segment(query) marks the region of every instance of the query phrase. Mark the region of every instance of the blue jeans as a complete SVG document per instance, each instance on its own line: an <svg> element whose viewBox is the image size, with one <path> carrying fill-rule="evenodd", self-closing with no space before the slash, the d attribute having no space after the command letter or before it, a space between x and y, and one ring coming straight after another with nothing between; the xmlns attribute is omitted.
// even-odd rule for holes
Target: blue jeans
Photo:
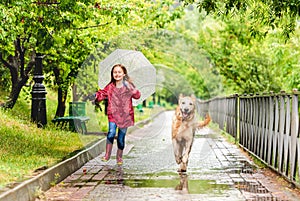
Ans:
<svg viewBox="0 0 300 201"><path fill-rule="evenodd" d="M127 128L118 128L118 132L117 143L118 149L119 149L123 150L125 146L125 137L127 130ZM113 144L114 139L116 134L117 125L113 122L109 122L109 128L107 136L107 143Z"/></svg>

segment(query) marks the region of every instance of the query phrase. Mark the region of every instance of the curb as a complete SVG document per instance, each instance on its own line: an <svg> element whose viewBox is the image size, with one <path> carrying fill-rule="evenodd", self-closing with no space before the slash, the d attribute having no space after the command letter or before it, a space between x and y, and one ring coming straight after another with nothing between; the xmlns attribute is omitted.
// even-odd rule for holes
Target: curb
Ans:
<svg viewBox="0 0 300 201"><path fill-rule="evenodd" d="M36 194L39 190L45 191L50 190L52 182L58 183L62 181L67 177L76 171L89 161L93 159L105 151L106 137L90 147L82 151L74 156L59 163L52 167L51 167L40 174L30 179L25 181L19 185L14 188L7 191L1 194L0 195L0 201L31 201L35 200ZM154 118L163 112L162 110L149 118L142 121L138 122L133 126L129 128L128 133L132 132L137 129L147 124Z"/></svg>

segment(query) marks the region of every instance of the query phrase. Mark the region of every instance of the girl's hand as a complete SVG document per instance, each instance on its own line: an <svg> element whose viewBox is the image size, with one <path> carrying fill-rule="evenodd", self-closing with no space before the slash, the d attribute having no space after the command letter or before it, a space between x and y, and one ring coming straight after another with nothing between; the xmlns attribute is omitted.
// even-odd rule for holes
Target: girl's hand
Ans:
<svg viewBox="0 0 300 201"><path fill-rule="evenodd" d="M124 85L131 91L135 89L135 87L133 83L126 81L124 81Z"/></svg>
<svg viewBox="0 0 300 201"><path fill-rule="evenodd" d="M130 83L129 85L129 89L133 91L133 90L137 90L136 89L134 85Z"/></svg>
<svg viewBox="0 0 300 201"><path fill-rule="evenodd" d="M130 83L129 86L130 91L134 94L138 93L138 91L134 85L135 84Z"/></svg>

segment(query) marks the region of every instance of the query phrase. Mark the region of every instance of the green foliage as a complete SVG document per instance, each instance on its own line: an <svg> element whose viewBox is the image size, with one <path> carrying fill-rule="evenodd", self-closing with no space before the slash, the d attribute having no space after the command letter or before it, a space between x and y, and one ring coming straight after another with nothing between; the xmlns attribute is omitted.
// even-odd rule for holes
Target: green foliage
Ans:
<svg viewBox="0 0 300 201"><path fill-rule="evenodd" d="M230 17L224 17L220 20L214 19L208 17L200 23L202 28L199 32L199 42L209 55L212 61L214 68L223 76L223 83L227 93L252 93L274 91L278 91L283 88L288 91L295 87L297 81L293 84L288 83L287 80L291 81L287 75L294 75L300 71L296 68L292 68L292 66L298 66L299 61L296 61L292 55L298 55L299 49L295 44L299 37L295 34L291 34L289 41L283 36L284 24L284 17L282 18L283 26L275 25L279 27L273 28L266 24L257 20L254 16L262 20L267 18L269 6L262 4L254 4L248 7L247 11L236 14L231 13Z"/></svg>
<svg viewBox="0 0 300 201"><path fill-rule="evenodd" d="M183 9L180 4L181 3L174 3L174 1L158 1L156 6L157 8L153 14L154 15L150 16L149 20L154 22L158 28L165 28L166 26L167 25L176 19L181 18Z"/></svg>
<svg viewBox="0 0 300 201"><path fill-rule="evenodd" d="M300 2L297 0L285 0L281 1L265 0L253 0L249 1L237 0L221 0L217 1L213 0L203 0L199 1L195 0L181 0L186 4L184 5L196 4L200 12L204 12L218 16L224 17L238 14L249 11L250 9L253 14L251 22L254 28L256 24L264 24L271 27L282 25L281 19L288 19L287 23L283 26L285 30L284 33L285 37L289 38L291 33L295 30L295 23L297 18L300 14ZM262 13L260 8L261 8L268 8ZM257 5L256 10L253 10L253 5Z"/></svg>

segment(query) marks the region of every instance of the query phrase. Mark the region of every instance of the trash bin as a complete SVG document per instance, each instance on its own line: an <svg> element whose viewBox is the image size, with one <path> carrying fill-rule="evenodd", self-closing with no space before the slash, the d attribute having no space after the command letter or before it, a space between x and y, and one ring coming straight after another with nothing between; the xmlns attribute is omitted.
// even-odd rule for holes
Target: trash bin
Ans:
<svg viewBox="0 0 300 201"><path fill-rule="evenodd" d="M69 105L69 116L86 116L86 102L70 102Z"/></svg>

